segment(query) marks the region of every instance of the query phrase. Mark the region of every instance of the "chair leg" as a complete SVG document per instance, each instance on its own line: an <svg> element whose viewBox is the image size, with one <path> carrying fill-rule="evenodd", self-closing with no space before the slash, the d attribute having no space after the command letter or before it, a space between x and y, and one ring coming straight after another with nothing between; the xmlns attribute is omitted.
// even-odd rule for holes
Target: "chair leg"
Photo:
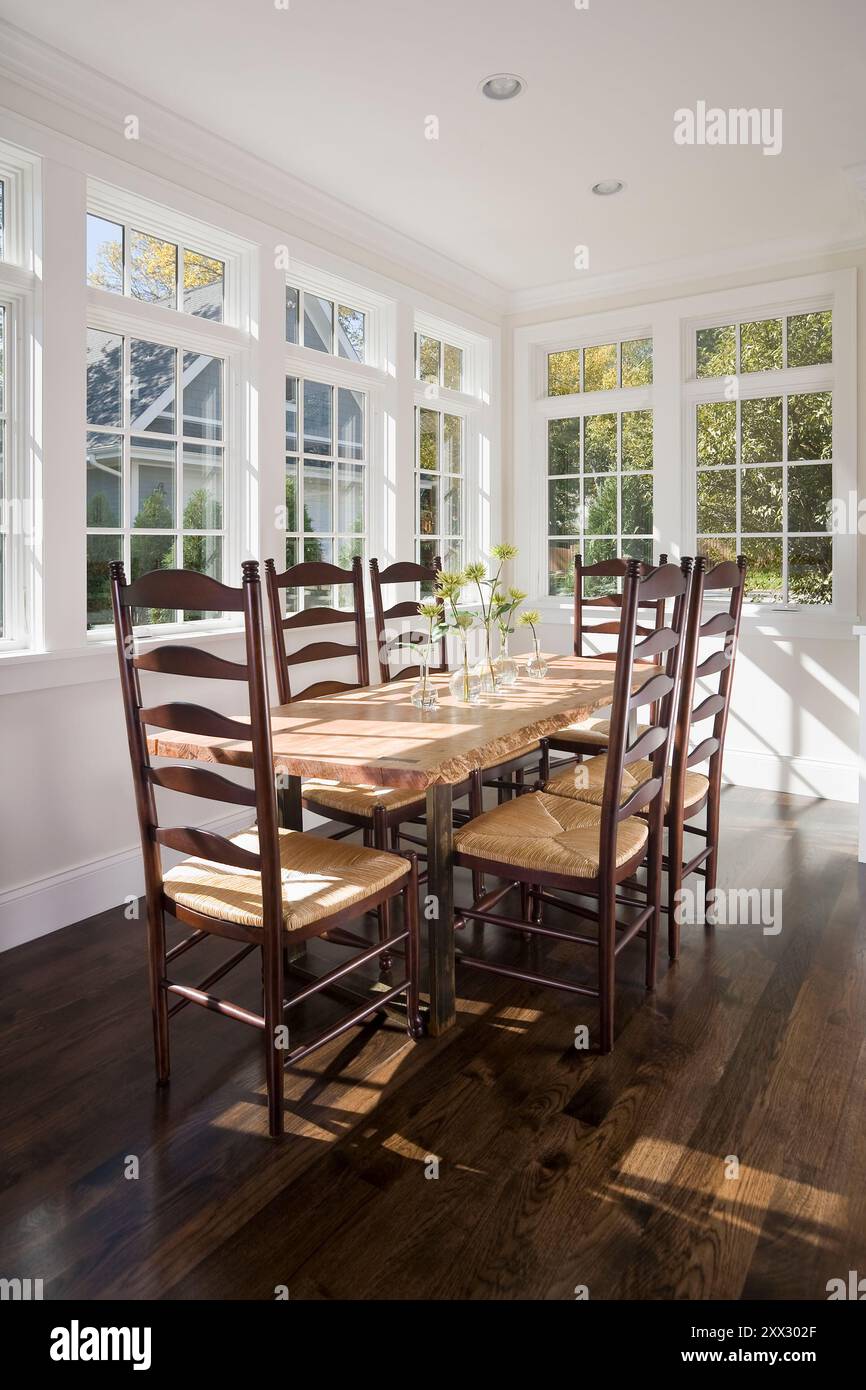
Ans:
<svg viewBox="0 0 866 1390"><path fill-rule="evenodd" d="M712 850L705 862L705 878L704 883L706 898L717 887L720 828L720 783L714 784L712 778L706 811L707 847ZM714 919L705 921L706 929L712 929L715 923Z"/></svg>
<svg viewBox="0 0 866 1390"><path fill-rule="evenodd" d="M383 806L378 805L373 808L373 820L372 843L375 848L387 852L389 845L387 814ZM391 925L391 907L390 900L386 900L377 908L379 943L387 940L390 935ZM386 973L392 968L392 959L389 953L383 953L379 958L380 975Z"/></svg>
<svg viewBox="0 0 866 1390"><path fill-rule="evenodd" d="M394 824L391 829L391 833L390 837L391 841L391 850L395 853L400 853L400 828L399 824Z"/></svg>
<svg viewBox="0 0 866 1390"><path fill-rule="evenodd" d="M599 897L599 980L600 1002L600 1051L604 1054L612 1052L614 1037L614 1007L616 914L615 886L611 883L603 885Z"/></svg>
<svg viewBox="0 0 866 1390"><path fill-rule="evenodd" d="M470 782L468 800L470 816L473 819L483 813L483 787L481 770L475 769L470 775ZM472 886L473 902L477 901L486 891L485 879L480 872L472 872Z"/></svg>
<svg viewBox="0 0 866 1390"><path fill-rule="evenodd" d="M162 983L166 975L165 914L161 907L147 902L147 937L149 985L152 1015L156 1074L158 1085L167 1085L170 1075L170 1053L168 1007L167 995Z"/></svg>
<svg viewBox="0 0 866 1390"><path fill-rule="evenodd" d="M680 937L680 916L682 909L680 898L682 885L683 849L683 828L681 820L672 818L668 828L668 950L670 961L676 961L679 953Z"/></svg>
<svg viewBox="0 0 866 1390"><path fill-rule="evenodd" d="M656 981L658 941L662 886L662 870L664 827L654 816L650 825L647 865L647 906L653 905L654 910L646 925L646 990L654 990Z"/></svg>
<svg viewBox="0 0 866 1390"><path fill-rule="evenodd" d="M403 892L404 920L408 934L406 956L406 965L408 982L407 1001L407 1026L410 1037L416 1040L424 1036L424 1024L420 1009L420 967L421 957L418 903L418 883L417 856L411 852L408 856L410 863L410 875Z"/></svg>
<svg viewBox="0 0 866 1390"><path fill-rule="evenodd" d="M264 1008L265 1028L264 1032L269 1131L272 1138L280 1137L283 1133L284 1123L283 1106L284 1088L283 1049L278 1046L277 1029L284 1025L283 997L284 992L282 943L266 936L262 949L262 968L264 991Z"/></svg>
<svg viewBox="0 0 866 1390"><path fill-rule="evenodd" d="M550 751L549 746L546 740L542 739L540 745L540 758L538 774L539 780L543 783L547 783L550 779Z"/></svg>

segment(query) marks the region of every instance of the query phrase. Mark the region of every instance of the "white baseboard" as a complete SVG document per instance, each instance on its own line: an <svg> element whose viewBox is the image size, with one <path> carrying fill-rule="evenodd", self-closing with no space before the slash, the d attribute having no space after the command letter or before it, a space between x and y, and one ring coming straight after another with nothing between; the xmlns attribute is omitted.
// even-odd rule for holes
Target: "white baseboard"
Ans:
<svg viewBox="0 0 866 1390"><path fill-rule="evenodd" d="M0 952L77 923L122 904L129 896L143 896L144 882L140 845L131 849L97 859L64 871L38 879L0 894ZM205 828L224 835L233 835L250 823L251 812L247 809L201 824ZM168 850L163 850L164 861L168 866L181 857ZM322 817L306 816L307 829L322 822Z"/></svg>
<svg viewBox="0 0 866 1390"><path fill-rule="evenodd" d="M724 754L724 779L726 783L766 790L854 803L859 800L858 769L856 763L833 763L798 757L786 757L772 754L748 752L735 749L727 742Z"/></svg>

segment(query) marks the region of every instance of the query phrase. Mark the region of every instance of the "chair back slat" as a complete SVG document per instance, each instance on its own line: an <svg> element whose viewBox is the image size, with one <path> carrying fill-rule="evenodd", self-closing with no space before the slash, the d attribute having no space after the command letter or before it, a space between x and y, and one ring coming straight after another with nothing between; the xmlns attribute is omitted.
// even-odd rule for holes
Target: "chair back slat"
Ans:
<svg viewBox="0 0 866 1390"><path fill-rule="evenodd" d="M297 691L292 698L297 699L310 700L333 694L356 691L360 688L353 683L342 682L333 680L325 680L310 684Z"/></svg>
<svg viewBox="0 0 866 1390"><path fill-rule="evenodd" d="M651 777L642 782L620 807L618 814L620 819L625 819L646 808L660 793L662 786L662 777Z"/></svg>
<svg viewBox="0 0 866 1390"><path fill-rule="evenodd" d="M128 584L124 583L121 599L123 605L132 608L157 608L174 610L242 612L244 607L241 591L225 585L207 575L190 570L154 570L142 575Z"/></svg>
<svg viewBox="0 0 866 1390"><path fill-rule="evenodd" d="M286 633L333 624L351 622L354 626L354 643L338 651L341 657L354 657L355 680L337 684L336 689L357 689L369 685L369 675L362 561L360 556L354 556L350 570L343 570L329 563L303 561L278 574L272 558L265 561L272 639L280 704L287 704L300 697L310 698L312 690L319 690L318 686L300 687L290 679L290 669L322 659L313 654L325 647L337 644L312 643L289 654L286 645ZM351 609L307 607L287 617L283 616L281 594L284 590L323 585L345 585L353 591Z"/></svg>
<svg viewBox="0 0 866 1390"><path fill-rule="evenodd" d="M156 768L149 766L144 769L145 776L152 785L194 796L229 803L255 807L256 801L254 789L231 781L225 777L200 767L189 764L181 764Z"/></svg>
<svg viewBox="0 0 866 1390"><path fill-rule="evenodd" d="M723 649L712 653L696 666L696 677L700 679L724 670L730 664L731 656Z"/></svg>
<svg viewBox="0 0 866 1390"><path fill-rule="evenodd" d="M226 660L202 649L179 645L163 644L133 657L133 664L136 669L183 676L244 681L248 679L248 668L246 664Z"/></svg>
<svg viewBox="0 0 866 1390"><path fill-rule="evenodd" d="M714 753L719 749L719 740L712 736L710 736L697 745L689 754L687 760L687 767L691 768L705 761Z"/></svg>
<svg viewBox="0 0 866 1390"><path fill-rule="evenodd" d="M665 729L658 725L647 729L636 739L633 744L626 748L624 755L623 762L626 767L637 761L644 759L656 750L663 743L667 733Z"/></svg>
<svg viewBox="0 0 866 1390"><path fill-rule="evenodd" d="M629 710L636 709L645 704L654 702L669 694L672 690L674 685L673 678L665 673L663 673L652 677L631 695L629 703Z"/></svg>
<svg viewBox="0 0 866 1390"><path fill-rule="evenodd" d="M184 854L231 866L260 872L262 864L261 854L246 849L234 843L223 836L206 830L189 827L155 827L154 838L160 845Z"/></svg>
<svg viewBox="0 0 866 1390"><path fill-rule="evenodd" d="M289 666L314 662L331 658L339 658L356 655L358 650L355 646L334 642L322 642L309 644L298 651L287 654L286 662Z"/></svg>
<svg viewBox="0 0 866 1390"><path fill-rule="evenodd" d="M370 574L379 670L382 683L387 683L393 679L405 679L420 674L420 665L392 667L391 658L408 641L412 641L416 634L405 632L388 635L387 621L418 617L418 600L400 600L385 609L383 594L383 586L409 583L435 586L442 568L440 556L436 556L431 567L419 563L398 561L380 571L376 557L370 559ZM448 670L447 646L444 635L436 644L437 658L430 670L444 672Z"/></svg>
<svg viewBox="0 0 866 1390"><path fill-rule="evenodd" d="M248 741L250 737L250 726L200 705L186 702L172 702L164 705L140 708L138 714L141 724L154 727L175 730L188 734Z"/></svg>
<svg viewBox="0 0 866 1390"><path fill-rule="evenodd" d="M699 723L715 715L725 707L725 697L718 692L707 697L691 711L690 724Z"/></svg>
<svg viewBox="0 0 866 1390"><path fill-rule="evenodd" d="M726 634L733 631L735 627L735 620L730 613L719 613L714 615L701 624L699 631L701 637Z"/></svg>
<svg viewBox="0 0 866 1390"><path fill-rule="evenodd" d="M163 899L162 847L236 867L253 870L261 875L264 941L268 950L279 950L283 931L282 890L272 739L266 668L262 591L257 561L244 561L242 586L236 590L193 572L160 570L126 585L123 563L115 560L109 568L120 679L149 903ZM165 676L241 679L234 663L198 660L199 655L173 662L167 646L142 653L135 652L133 611L143 605L175 610L192 608L243 613L248 722L230 718L203 706L176 700L145 707L141 692L142 671L153 681ZM201 767L152 767L146 736L147 724L193 733L244 740L252 746L253 788L245 788ZM205 828L160 825L155 793L160 788L254 808L258 845L257 854Z"/></svg>

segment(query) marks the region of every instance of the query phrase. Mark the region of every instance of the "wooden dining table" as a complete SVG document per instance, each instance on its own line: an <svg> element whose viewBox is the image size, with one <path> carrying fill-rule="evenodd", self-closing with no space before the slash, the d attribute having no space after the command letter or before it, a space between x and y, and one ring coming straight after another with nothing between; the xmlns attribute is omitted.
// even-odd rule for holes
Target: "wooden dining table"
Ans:
<svg viewBox="0 0 866 1390"><path fill-rule="evenodd" d="M426 799L427 895L436 910L427 913L430 1005L429 1030L437 1036L455 1024L455 975L453 869L453 788L464 782L472 771L512 760L527 745L589 715L612 701L614 662L560 655L550 658L546 679L527 679L521 663L518 681L473 705L461 703L450 694L447 675L432 675L440 703L432 710L421 710L411 703L412 680L400 680L272 707L273 756L282 826L302 830L301 784L304 778L327 778L388 788L416 788ZM252 745L241 741L162 730L151 733L147 743L151 756L211 762L237 767L252 767ZM657 667L635 671L636 688Z"/></svg>

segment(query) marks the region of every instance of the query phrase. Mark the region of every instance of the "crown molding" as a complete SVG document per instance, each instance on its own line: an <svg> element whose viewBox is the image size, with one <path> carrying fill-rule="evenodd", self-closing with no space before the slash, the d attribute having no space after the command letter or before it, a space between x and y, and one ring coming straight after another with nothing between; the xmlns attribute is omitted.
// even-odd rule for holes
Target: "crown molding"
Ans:
<svg viewBox="0 0 866 1390"><path fill-rule="evenodd" d="M501 316L508 304L507 290L471 268L454 260L212 132L185 119L113 79L0 19L0 77L93 124L109 137L99 148L132 164L128 142L122 138L123 122L132 107L147 131L148 148L194 170L235 197L221 198L241 212L249 211L246 198L305 221L314 233L318 228L348 244L347 228L351 228L351 246L388 259L395 279L401 279L400 271L440 285ZM67 125L58 123L49 108L39 116L40 123L67 138L77 138Z"/></svg>
<svg viewBox="0 0 866 1390"><path fill-rule="evenodd" d="M818 237L780 239L717 252L710 252L597 275L580 273L573 279L530 289L514 291L508 297L508 313L514 314L557 307L580 306L586 302L608 296L673 289L695 280L718 279L734 274L757 272L820 257L866 250L866 229L860 233L836 241ZM864 198L866 196L866 164L862 168Z"/></svg>

